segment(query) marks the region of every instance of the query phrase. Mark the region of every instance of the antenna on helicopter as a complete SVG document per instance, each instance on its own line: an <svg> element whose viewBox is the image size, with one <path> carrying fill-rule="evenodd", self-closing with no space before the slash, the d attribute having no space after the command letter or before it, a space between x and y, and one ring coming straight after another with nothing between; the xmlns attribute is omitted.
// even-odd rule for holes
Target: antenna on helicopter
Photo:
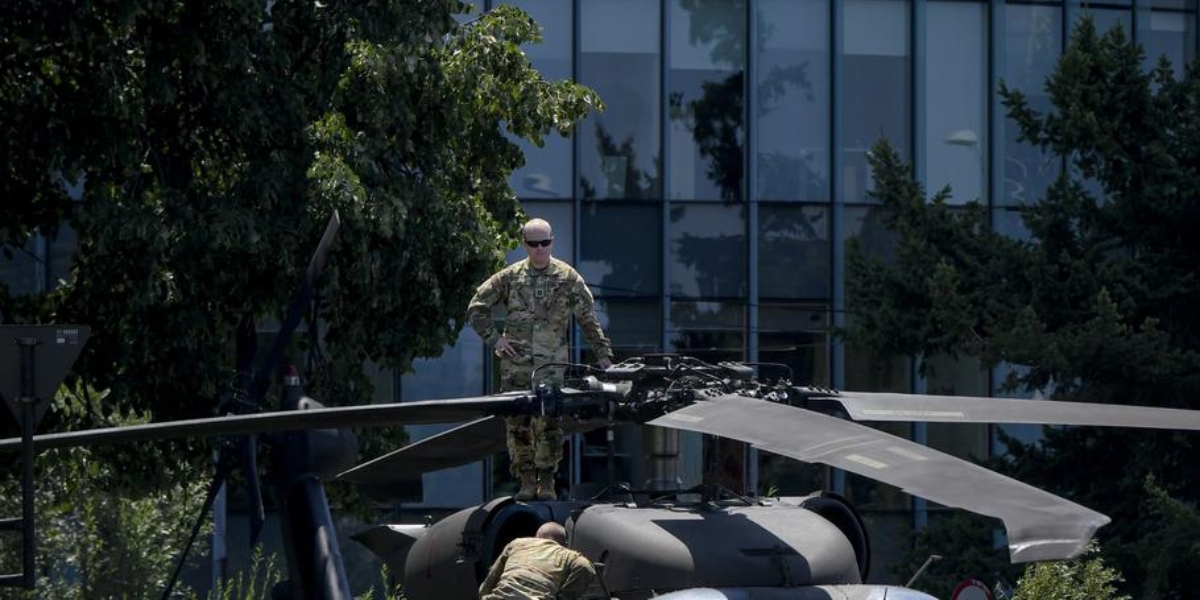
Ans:
<svg viewBox="0 0 1200 600"><path fill-rule="evenodd" d="M926 569L932 563L943 558L941 555L931 554L906 583L904 587L910 587Z"/></svg>

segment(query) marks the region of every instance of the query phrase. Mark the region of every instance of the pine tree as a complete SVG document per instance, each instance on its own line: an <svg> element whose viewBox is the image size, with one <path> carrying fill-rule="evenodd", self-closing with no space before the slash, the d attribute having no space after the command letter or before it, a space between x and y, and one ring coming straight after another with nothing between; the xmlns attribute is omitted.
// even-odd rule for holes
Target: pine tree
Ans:
<svg viewBox="0 0 1200 600"><path fill-rule="evenodd" d="M887 227L899 234L894 261L888 262L852 250L848 262L847 305L852 318L846 335L881 355L978 356L989 367L1004 363L1025 366L1006 383L1011 389L1038 390L1064 400L1200 409L1200 314L1194 308L1200 300L1200 238L1191 229L1200 221L1200 65L1192 62L1178 81L1164 58L1151 72L1143 70L1143 51L1115 30L1100 36L1089 19L1082 20L1046 85L1053 106L1043 114L1033 109L1020 91L1001 86L1000 94L1022 137L1067 165L1041 200L1022 211L1030 240L1009 239L987 227L986 210L978 204L959 209L945 204L947 189L928 199L910 170L884 142L876 146L872 157L878 199L885 205ZM1137 549L1146 525L1142 520L1143 478L1152 474L1169 495L1193 506L1200 498L1200 436L1176 432L1089 428L1047 428L1043 442L1033 446L1013 445L1007 463L1008 473L1110 515L1114 522L1100 531L1115 566L1128 578L1123 588L1148 598L1144 584L1173 578L1149 575Z"/></svg>

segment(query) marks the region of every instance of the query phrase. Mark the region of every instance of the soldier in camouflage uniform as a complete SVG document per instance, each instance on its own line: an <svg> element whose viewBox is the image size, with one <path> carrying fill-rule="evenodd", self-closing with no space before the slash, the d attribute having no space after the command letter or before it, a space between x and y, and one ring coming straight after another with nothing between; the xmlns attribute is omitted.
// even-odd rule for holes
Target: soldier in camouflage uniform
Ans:
<svg viewBox="0 0 1200 600"><path fill-rule="evenodd" d="M588 595L589 588L598 579L594 565L580 553L565 547L566 538L564 528L556 522L549 522L541 526L534 538L517 538L507 545L491 567L485 581L480 585L479 594L480 600L578 600Z"/></svg>
<svg viewBox="0 0 1200 600"><path fill-rule="evenodd" d="M573 314L593 349L602 368L611 367L612 349L596 316L593 297L582 277L569 265L551 256L552 232L549 222L534 218L523 227L524 243L528 258L511 265L492 276L478 288L469 305L468 315L471 325L500 359L501 391L530 390L532 372L543 364L568 362L567 336L570 330L570 319ZM506 418L507 439L512 471L521 481L521 488L515 497L519 500L555 498L553 476L562 455L562 429L556 419L522 416ZM538 383L562 384L563 369L555 367L538 369ZM507 313L503 332L498 331L492 317L492 308L497 305L505 306Z"/></svg>

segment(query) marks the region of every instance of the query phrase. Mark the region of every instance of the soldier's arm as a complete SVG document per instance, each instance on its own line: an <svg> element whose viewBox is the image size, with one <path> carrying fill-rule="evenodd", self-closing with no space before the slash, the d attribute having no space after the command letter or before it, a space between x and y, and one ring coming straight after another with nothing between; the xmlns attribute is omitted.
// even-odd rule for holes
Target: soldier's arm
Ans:
<svg viewBox="0 0 1200 600"><path fill-rule="evenodd" d="M613 354L610 341L604 334L596 313L594 298L582 277L576 274L573 281L571 294L572 310L583 333L598 358L611 358Z"/></svg>
<svg viewBox="0 0 1200 600"><path fill-rule="evenodd" d="M490 568L487 576L481 585L478 594L481 599L493 590L498 583L505 566L509 552L509 548L505 547L500 556L496 560Z"/></svg>
<svg viewBox="0 0 1200 600"><path fill-rule="evenodd" d="M488 346L493 345L501 337L501 333L496 329L492 316L492 308L501 301L506 291L506 282L501 272L493 275L486 281L478 287L476 292L469 304L467 313L470 325L484 341Z"/></svg>
<svg viewBox="0 0 1200 600"><path fill-rule="evenodd" d="M567 576L557 596L558 600L580 600L584 598L597 597L589 592L594 586L599 588L599 579L595 567L586 557L577 556L569 563Z"/></svg>

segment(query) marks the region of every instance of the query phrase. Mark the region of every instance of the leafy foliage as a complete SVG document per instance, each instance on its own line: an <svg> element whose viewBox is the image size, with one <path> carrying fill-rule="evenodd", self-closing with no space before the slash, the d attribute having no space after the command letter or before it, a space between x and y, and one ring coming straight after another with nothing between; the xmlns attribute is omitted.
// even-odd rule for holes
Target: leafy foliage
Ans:
<svg viewBox="0 0 1200 600"><path fill-rule="evenodd" d="M36 588L38 597L69 598L139 598L157 596L163 589L202 502L207 479L187 470L166 478L177 483L149 484L143 474L114 467L114 462L87 448L59 449L43 454L37 462L35 509L38 540L36 562L38 573ZM0 483L0 514L8 516L21 515L20 458L5 457L13 463ZM0 567L7 573L22 572L20 536L8 535L0 555ZM54 409L69 414L77 412L81 403L78 391L59 394ZM145 458L171 469L187 469L187 465L175 465L164 456L156 456L154 447L141 447ZM121 418L122 424L145 420L136 415ZM189 593L180 586L179 594Z"/></svg>
<svg viewBox="0 0 1200 600"><path fill-rule="evenodd" d="M591 91L574 83L545 81L518 47L541 39L538 25L517 9L502 6L466 26L456 25L451 12L467 8L454 0L414 0L309 2L120 0L86 3L77 10L30 0L14 0L0 9L0 142L4 144L0 193L7 199L0 222L0 246L20 249L35 229L51 236L63 222L78 234L78 250L68 279L53 293L17 297L0 286L0 316L6 322L82 322L94 331L77 369L94 387L112 390L109 403L152 409L156 419L206 415L233 378L235 328L244 317L259 322L283 309L333 209L344 220L320 295L321 351L307 375L314 393L337 405L369 398L364 361L401 369L455 341L472 288L498 265L515 239L521 216L507 179L524 160L510 134L540 143L553 129L565 133L599 101ZM63 182L84 184L81 203L71 202Z"/></svg>
<svg viewBox="0 0 1200 600"><path fill-rule="evenodd" d="M253 555L248 569L241 570L231 577L219 591L209 593L210 600L251 600L272 598L272 588L283 578L284 570L277 567L275 555L264 556L259 546Z"/></svg>
<svg viewBox="0 0 1200 600"><path fill-rule="evenodd" d="M1094 542L1084 555L1069 561L1058 561L1032 564L1026 570L1014 591L1013 600L1129 600L1129 596L1119 595L1115 584L1121 580L1119 572L1105 565L1097 554L1098 550Z"/></svg>
<svg viewBox="0 0 1200 600"><path fill-rule="evenodd" d="M465 306L475 286L498 266L515 242L522 216L507 177L525 161L513 137L539 144L554 131L564 135L600 101L591 90L568 81L546 81L519 48L540 40L540 28L522 11L504 5L462 26L453 16L470 8L457 0L266 2L259 0L116 0L68 3L15 0L0 4L0 248L8 255L25 247L33 235L73 234L79 242L69 273L48 293L21 295L0 283L0 323L87 323L93 334L75 367L84 393L49 413L41 429L73 429L127 422L129 414L156 421L210 415L219 397L228 397L234 384L239 324L270 323L286 305L333 210L343 219L306 337L297 341L310 360L302 366L310 395L334 406L365 402L373 392L365 368L407 369L415 357L432 356L457 339ZM135 530L166 503L194 516L176 496L203 497L188 486L159 488L208 478L195 475L205 461L204 444L194 442L70 452L40 468L45 479L74 487L41 495L83 494L111 500L77 519L95 519L94 536L128 544L132 561L151 542L164 560L182 536L172 522L133 541ZM149 580L160 577L157 564L131 568L116 554L111 567ZM10 419L1 421L0 436L18 433ZM116 576L98 573L93 587ZM115 503L116 489L134 501ZM65 551L67 540L42 547Z"/></svg>
<svg viewBox="0 0 1200 600"><path fill-rule="evenodd" d="M1198 408L1194 392L1200 380L1200 320L1193 309L1200 297L1195 265L1200 263L1200 243L1190 229L1200 212L1200 65L1192 62L1178 81L1165 60L1149 73L1142 70L1143 52L1116 30L1100 36L1089 19L1082 20L1046 86L1053 106L1046 114L1032 110L1021 91L1002 87L1001 94L1024 139L1051 153L1066 165L1042 201L1021 209L1031 241L1009 239L985 227L985 208L973 203L959 209L946 204L947 189L928 200L909 169L885 143L876 144L871 161L887 227L899 235L892 257L852 250L848 259L847 294L850 339L882 355L979 356L987 367L1005 363L1022 366L1005 383L1009 389L1039 390L1060 399ZM1200 457L1197 436L1178 433L1074 428L1048 430L1039 445L1010 444L1009 473L1107 513L1114 521L1101 532L1114 539L1109 547L1114 564L1129 577L1126 589L1138 590L1144 579L1162 576L1141 571L1140 544L1147 530L1140 518L1143 477L1153 474L1165 493L1192 506L1200 497L1200 481L1192 467Z"/></svg>
<svg viewBox="0 0 1200 600"><path fill-rule="evenodd" d="M1134 567L1141 573L1142 587L1137 597L1149 600L1179 600L1189 597L1200 584L1200 526L1200 516L1195 507L1172 498L1159 486L1153 477L1146 477L1143 513L1147 527L1146 535L1137 541L1133 551L1142 561Z"/></svg>

